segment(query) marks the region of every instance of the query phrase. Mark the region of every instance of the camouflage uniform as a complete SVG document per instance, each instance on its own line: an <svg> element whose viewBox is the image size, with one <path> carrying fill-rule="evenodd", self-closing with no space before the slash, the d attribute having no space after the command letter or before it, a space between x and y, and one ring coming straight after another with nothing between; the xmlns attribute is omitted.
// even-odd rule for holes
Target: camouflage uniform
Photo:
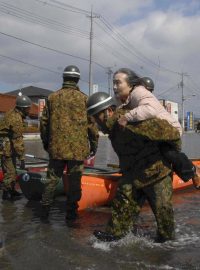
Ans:
<svg viewBox="0 0 200 270"><path fill-rule="evenodd" d="M146 199L148 200L156 219L157 224L158 236L163 239L174 239L174 220L172 202L172 181L170 164L164 159L159 150L159 143L163 142L171 144L178 149L180 148L180 136L178 130L170 125L166 120L154 119L147 120L140 122L129 124L123 129L118 125L117 120L120 114L125 113L122 111L117 111L115 115L107 120L107 127L112 145L119 158L120 166L122 170L122 177L118 188L117 193L112 205L112 216L107 228L107 232L111 233L116 236L121 236L127 233L133 226L140 211L140 209Z"/></svg>
<svg viewBox="0 0 200 270"><path fill-rule="evenodd" d="M14 109L9 111L5 114L4 119L1 120L0 125L0 136L2 140L1 151L0 153L2 158L2 168L4 172L4 176L3 183L4 189L8 189L13 188L15 182L16 176L16 157L20 160L24 160L25 149L23 139L24 123L23 118L24 120L24 116L22 112L16 108Z"/></svg>
<svg viewBox="0 0 200 270"><path fill-rule="evenodd" d="M96 152L97 148L98 134L98 130L96 126L92 121L88 122L86 107L86 103L87 99L86 95L81 92L74 82L65 83L65 81L63 88L52 94L48 97L47 105L44 109L40 122L41 137L43 142L44 148L48 151L50 159L47 176L51 180L47 185L42 199L42 203L44 206L48 206L52 203L54 191L66 165L67 165L68 180L69 182L67 197L67 203L68 207L77 208L77 203L81 197L81 179L83 168L83 160L87 158L91 151ZM91 145L88 144L90 140Z"/></svg>
<svg viewBox="0 0 200 270"><path fill-rule="evenodd" d="M94 118L93 117L94 116L87 116L88 124L88 135L90 150L90 154L91 156L95 155L97 150L99 137L98 127Z"/></svg>

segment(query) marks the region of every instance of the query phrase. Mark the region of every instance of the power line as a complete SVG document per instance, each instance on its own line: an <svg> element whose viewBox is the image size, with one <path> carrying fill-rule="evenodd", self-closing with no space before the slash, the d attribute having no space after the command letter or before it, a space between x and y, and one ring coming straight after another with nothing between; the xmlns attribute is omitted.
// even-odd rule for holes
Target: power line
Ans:
<svg viewBox="0 0 200 270"><path fill-rule="evenodd" d="M40 3L44 5L50 6L55 8L67 11L79 14L89 14L89 11L85 11L81 9L76 8L66 4L62 3L59 4L65 5L65 9L64 6L60 6L53 4L46 2L48 1L40 0L32 0L39 3ZM51 1L54 2L56 1ZM50 1L52 0L48 0Z"/></svg>
<svg viewBox="0 0 200 270"><path fill-rule="evenodd" d="M9 15L17 17L23 20L36 23L43 26L48 27L56 31L60 31L65 33L69 33L84 38L88 38L88 32L79 29L74 27L70 27L62 24L54 20L42 17L38 15L28 11L18 8L14 6L3 3L0 12L9 14ZM104 26L104 28L101 27L106 34L111 34L110 37L117 41L119 45L123 48L126 53L130 53L136 57L141 61L154 67L160 70L165 71L172 72L170 73L181 75L181 72L174 71L164 67L159 64L155 63L150 59L145 56L141 53L126 39L121 35L119 31L115 28L103 17L96 13L92 13L99 16L100 16L100 20ZM75 12L83 15L90 14L90 12L86 10L80 9L56 0L48 0L55 4L48 3L45 1L39 0L35 0L36 2L51 6L52 7L71 12ZM70 55L70 56L78 58L82 60L90 61L82 58L83 57L78 57ZM94 63L100 66L105 69L103 66L95 62Z"/></svg>
<svg viewBox="0 0 200 270"><path fill-rule="evenodd" d="M49 69L44 67L32 64L18 59L8 56L0 54L0 58L1 57L14 61L22 63L22 64L30 66L38 69L47 71L55 74L59 74L60 76L60 72L58 72L54 70ZM87 83L89 82L81 79L80 80Z"/></svg>
<svg viewBox="0 0 200 270"><path fill-rule="evenodd" d="M176 87L179 86L177 84L164 91L158 95L156 96L158 97L162 96L167 93L171 91Z"/></svg>
<svg viewBox="0 0 200 270"><path fill-rule="evenodd" d="M20 41L36 46L40 47L41 48L55 52L60 54L65 55L79 59L85 61L89 62L89 59L88 59L81 57L70 54L59 50L48 47L37 43L31 42L27 40L17 37L13 35L8 34L0 31L0 34L3 35L7 36L8 37L13 38ZM104 69L105 67L100 64L96 62L93 62L97 65Z"/></svg>
<svg viewBox="0 0 200 270"><path fill-rule="evenodd" d="M22 64L31 66L35 68L47 71L52 73L59 74L60 74L60 73L50 69L43 67L32 64L26 62L9 56L7 56L0 54L1 57L9 59L13 61L16 61L22 63Z"/></svg>
<svg viewBox="0 0 200 270"><path fill-rule="evenodd" d="M190 75L189 77L187 77L190 81L191 82L192 82L195 87L195 88L199 89L200 88L200 84L199 86L191 77Z"/></svg>
<svg viewBox="0 0 200 270"><path fill-rule="evenodd" d="M146 61L145 57L140 55L135 48L131 45L131 49L129 42L123 37L121 35L118 31L118 30L113 28L105 19L106 18L100 17L102 18L101 22L106 26L111 34L111 36L114 40L118 42L118 44L124 48L127 51L131 54L133 55L141 61L146 63ZM155 65L155 63L151 62L150 61L151 65ZM105 31L105 32L109 33L106 31ZM128 45L130 46L127 46Z"/></svg>
<svg viewBox="0 0 200 270"><path fill-rule="evenodd" d="M134 48L132 44L119 33L117 29L112 26L104 17L96 13L96 14L94 15L99 17L101 22L105 25L110 32L111 33L111 37L116 41L116 37L118 42L120 41L120 45L126 49L126 51L127 51L136 57L141 61L145 63L149 64L155 68L156 68L163 71L163 70L171 73L180 75L180 72L175 71L160 65L154 62L150 59L145 56L141 53L135 48ZM63 7L67 7L67 11L79 12L82 14L90 14L90 12L85 10L81 9L75 7L61 2L56 0L49 0L49 1L57 4ZM46 2L43 2L48 5L53 5ZM41 0L36 0L34 1L41 2L42 2ZM71 9L73 10L69 10L69 8Z"/></svg>
<svg viewBox="0 0 200 270"><path fill-rule="evenodd" d="M123 59L123 61L122 59L123 62L125 57L127 61L131 63L133 62L130 57L123 55L124 52L128 53L127 52L126 47L125 47L122 45L120 46L124 48L124 51L120 51L120 52L113 49L113 47L111 47L107 44L105 42L99 41L101 42L96 41L96 44L106 48L106 52L108 48L112 55L113 55L117 58L121 60L120 56L120 54ZM94 23L97 25L104 31L104 30L101 25L100 25L96 22ZM106 31L105 32L109 35L109 33L110 32ZM118 40L114 38L114 40L118 42ZM97 38L99 37L95 35L95 38ZM135 63L135 64L139 66L139 65ZM113 52L115 51L116 53Z"/></svg>
<svg viewBox="0 0 200 270"><path fill-rule="evenodd" d="M141 53L135 48L133 46L126 38L119 33L117 29L115 29L106 21L104 17L101 16L101 20L111 32L115 34L115 35L118 39L120 41L124 44L125 44L126 48L129 49L129 52L131 52L131 53L142 61L146 63L150 64L155 68L157 68L162 69L171 73L177 74L180 75L180 72L175 71L164 67L159 65L148 58ZM130 51L130 49L131 48L132 51Z"/></svg>
<svg viewBox="0 0 200 270"><path fill-rule="evenodd" d="M196 95L200 96L200 94L197 89L194 88L190 86L185 85L185 88L189 89L187 90L192 90Z"/></svg>
<svg viewBox="0 0 200 270"><path fill-rule="evenodd" d="M127 50L141 61L145 63L149 64L155 68L159 69L159 71L166 71L174 74L181 75L181 73L165 67L160 65L160 63L158 64L153 61L140 52L125 38L119 32L116 28L115 28L102 16L100 14L94 13L95 15L99 17L101 22L105 25L110 32L111 33L111 37L120 41L120 45L125 46ZM50 0L48 1L53 2L62 6L63 7L69 7L73 9L73 11L81 12L82 14L87 13L89 14L91 12L81 9L77 8L73 6L66 4L63 3L57 0ZM49 4L47 3L45 2L45 4ZM35 0L38 1L40 0ZM116 38L113 37L115 36Z"/></svg>
<svg viewBox="0 0 200 270"><path fill-rule="evenodd" d="M125 46L123 51L119 50L121 51L117 51L112 47L110 46L106 43L102 41L101 42L96 34L95 36L95 43L99 46L106 49L107 52L109 50L112 55L116 58L123 62L124 62L125 59L127 64L128 61L132 66L133 62L132 59L123 53L128 51L126 50ZM103 27L95 21L95 24L104 31ZM134 62L135 65L139 67L137 68L141 68L141 66L137 63ZM106 30L105 30L108 35L110 36L109 32ZM118 40L116 39L114 40L118 42Z"/></svg>
<svg viewBox="0 0 200 270"><path fill-rule="evenodd" d="M66 9L66 7L72 9L73 12L78 12L82 14L88 14L89 16L90 12L90 11L82 9L69 5L56 0L49 0L49 1L57 4L61 6L62 6L62 10L64 6ZM95 16L99 14L94 14Z"/></svg>
<svg viewBox="0 0 200 270"><path fill-rule="evenodd" d="M23 9L4 3L2 3L0 12L3 13L5 13L11 16L17 17L17 18L44 26L48 28L51 27L51 29L54 29L58 31L66 33L71 32L69 33L78 35L77 34L81 37L88 39L89 39L89 32L85 31L82 30L76 27L68 26L65 25L59 22L48 18L42 17L32 12L27 11Z"/></svg>

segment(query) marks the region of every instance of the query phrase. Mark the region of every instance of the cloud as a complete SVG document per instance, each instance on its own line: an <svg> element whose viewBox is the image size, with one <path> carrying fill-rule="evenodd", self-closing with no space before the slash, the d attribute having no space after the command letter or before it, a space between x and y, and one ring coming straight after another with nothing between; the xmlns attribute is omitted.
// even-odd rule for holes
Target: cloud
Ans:
<svg viewBox="0 0 200 270"><path fill-rule="evenodd" d="M200 57L199 53L200 39L198 32L200 26L199 1L181 1L177 2L148 0L144 1L120 0L90 0L86 1L78 0L74 1L54 0L29 0L25 1L19 0L0 1L0 32L14 36L10 37L0 34L1 40L0 54L11 58L20 60L33 65L55 71L55 73L28 65L0 56L0 69L1 91L17 89L21 85L35 85L41 87L53 89L59 88L62 82L61 78L63 69L70 64L78 65L81 71L82 80L79 85L88 93L90 42L89 43L90 21L88 17L92 5L94 14L100 14L101 18L94 18L93 23L94 38L93 43L93 83L99 84L99 90L108 90L108 66L115 70L121 67L130 67L142 75L151 76L155 81L157 94L161 93L174 85L177 86L181 79L180 75L168 71L187 72L192 80L198 85L199 77L199 67ZM180 89L176 88L173 93L167 92L164 97L180 102ZM185 87L186 95L194 90L199 94L197 88L188 85L189 90ZM23 42L13 37L24 39L30 43ZM46 48L56 49L64 54L53 51ZM74 10L70 5L79 8ZM37 46L29 43L41 45Z"/></svg>

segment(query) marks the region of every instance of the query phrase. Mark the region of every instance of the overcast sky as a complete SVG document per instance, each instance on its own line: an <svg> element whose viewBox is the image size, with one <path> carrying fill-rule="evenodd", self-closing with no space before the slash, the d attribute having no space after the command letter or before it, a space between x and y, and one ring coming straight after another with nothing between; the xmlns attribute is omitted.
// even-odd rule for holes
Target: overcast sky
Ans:
<svg viewBox="0 0 200 270"><path fill-rule="evenodd" d="M60 89L62 82L62 71L68 65L74 64L80 68L81 76L80 87L88 95L90 47L90 15L93 8L93 68L92 79L93 83L98 85L99 91L108 91L108 73L109 67L113 72L122 67L129 67L142 76L149 76L155 81L155 93L157 97L181 103L181 89L179 85L181 81L181 76L183 72L185 107L185 111L191 110L200 117L200 92L199 88L200 78L200 37L199 33L200 25L200 0L194 0L74 0L0 0L0 92L5 92L31 85L52 90Z"/></svg>

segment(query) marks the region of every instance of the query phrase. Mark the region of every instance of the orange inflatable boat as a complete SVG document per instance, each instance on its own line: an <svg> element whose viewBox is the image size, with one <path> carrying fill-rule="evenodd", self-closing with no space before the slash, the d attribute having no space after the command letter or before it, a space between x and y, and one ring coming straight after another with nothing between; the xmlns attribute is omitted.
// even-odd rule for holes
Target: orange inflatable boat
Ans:
<svg viewBox="0 0 200 270"><path fill-rule="evenodd" d="M109 168L86 167L83 174L81 181L82 187L82 197L79 203L79 210L101 206L109 204L115 195L118 184L118 181L121 175L118 169ZM21 173L19 176L19 181L20 187L25 196L29 200L40 200L44 187L46 179L46 167L36 167L34 168L30 168L28 172ZM174 191L181 190L193 185L192 180L185 183L175 174L173 176L173 187ZM56 194L59 195L64 195L65 191L67 188L67 176L65 174L57 187ZM193 160L193 163L200 166L200 160ZM0 173L0 180L2 179L2 175Z"/></svg>

